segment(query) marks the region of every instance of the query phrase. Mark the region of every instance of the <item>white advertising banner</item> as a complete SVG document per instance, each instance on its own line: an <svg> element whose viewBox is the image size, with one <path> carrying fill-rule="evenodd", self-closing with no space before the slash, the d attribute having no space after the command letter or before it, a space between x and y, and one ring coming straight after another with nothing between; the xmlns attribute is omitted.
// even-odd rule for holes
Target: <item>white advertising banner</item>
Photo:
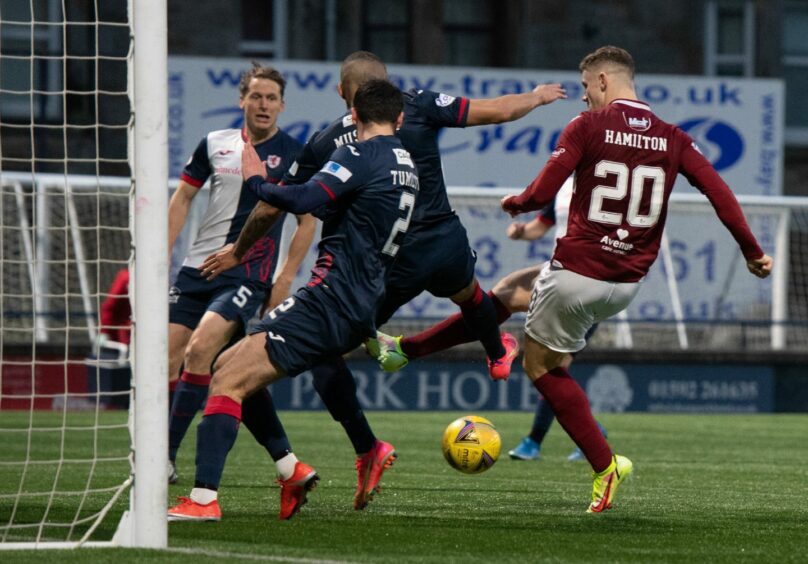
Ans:
<svg viewBox="0 0 808 564"><path fill-rule="evenodd" d="M579 73L559 71L389 65L390 79L403 89L427 89L470 98L482 98L527 91L540 83L561 82L567 90L568 98L539 109L516 122L482 127L447 130L440 136L446 181L449 186L482 186L523 187L536 175L550 154L563 127L584 108ZM698 145L737 194L780 195L782 180L784 94L781 80L639 74L636 91L662 119L679 125L698 141ZM243 59L171 57L169 63L170 176L177 178L196 145L209 131L242 125L242 115L237 103L239 74L251 64ZM276 60L272 64L287 77L286 110L279 121L282 128L303 142L319 128L340 116L346 107L335 91L339 80L339 64Z"/></svg>
<svg viewBox="0 0 808 564"><path fill-rule="evenodd" d="M448 186L489 186L521 188L531 181L549 156L562 129L583 107L579 72L506 70L390 65L390 79L404 89L428 89L453 95L480 98L527 91L539 83L562 82L569 98L538 109L515 123L443 131L440 142ZM638 95L663 119L679 125L688 132L737 194L780 195L782 182L784 94L779 80L640 75L637 84ZM771 281L758 282L747 274L737 246L716 217L692 217L675 213L667 223L673 264L685 318L706 320L750 318L750 308L769 308ZM237 87L241 71L250 66L248 60L174 57L169 59L169 141L171 176L177 177L199 141L211 130L242 126ZM494 205L452 200L478 256L477 275L484 288L489 290L501 277L513 271L545 260L552 253L552 237L531 243L509 241L505 232L510 219ZM273 64L287 77L285 113L280 117L281 128L303 141L346 111L335 90L339 79L339 64L276 60ZM669 285L661 259L657 261L628 313L632 319L672 319L674 315ZM438 318L456 310L451 302L423 294L399 310L400 318ZM777 222L775 217L757 216L749 223L766 251L772 253ZM296 279L296 287L306 283L317 250L312 249ZM674 194L695 193L681 176Z"/></svg>

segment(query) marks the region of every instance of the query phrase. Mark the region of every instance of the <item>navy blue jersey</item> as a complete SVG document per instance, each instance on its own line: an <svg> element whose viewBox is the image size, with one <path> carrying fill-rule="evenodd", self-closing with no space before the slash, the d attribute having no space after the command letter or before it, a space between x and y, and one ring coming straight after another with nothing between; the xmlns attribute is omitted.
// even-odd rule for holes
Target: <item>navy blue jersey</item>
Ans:
<svg viewBox="0 0 808 564"><path fill-rule="evenodd" d="M469 100L425 90L420 91L412 90L404 93L404 122L397 134L405 148L411 155L417 168L420 182L419 203L414 213L409 231L413 235L454 215L447 196L439 150L438 137L441 129L445 127L465 127L468 115ZM355 137L355 125L349 113L334 121L329 126L313 135L304 148L299 159L292 166L284 179L285 184L305 182L326 162L333 151ZM325 217L323 210L318 210L318 217Z"/></svg>
<svg viewBox="0 0 808 564"><path fill-rule="evenodd" d="M209 204L183 266L198 268L205 258L225 245L236 241L248 217L258 200L255 195L244 183L241 176L241 154L246 138L242 130L230 129L211 132L200 143L182 173L181 179L195 187L201 187L207 179L212 179ZM235 272L247 278L268 283L274 273L283 222L279 220L251 249ZM268 181L278 182L300 152L301 144L283 131L279 131L272 137L254 147L266 165Z"/></svg>
<svg viewBox="0 0 808 564"><path fill-rule="evenodd" d="M410 90L404 94L404 122L398 133L403 145L411 154L418 170L421 187L419 194L419 205L414 214L412 226L410 232L413 237L420 231L454 216L454 212L451 207L448 200L439 150L438 137L441 129L447 127L465 127L468 116L469 100L462 97L457 98L449 95L425 90L420 91Z"/></svg>
<svg viewBox="0 0 808 564"><path fill-rule="evenodd" d="M357 136L356 126L349 112L330 124L324 129L315 133L306 144L296 160L286 172L283 178L284 184L300 184L305 182L318 172L327 161L335 150L347 144L356 142Z"/></svg>
<svg viewBox="0 0 808 564"><path fill-rule="evenodd" d="M249 185L265 202L294 213L308 213L327 204L331 210L324 222L317 261L307 288L332 302L334 309L353 324L367 330L368 334L375 330L374 315L378 303L384 295L385 280L414 212L419 183L416 169L409 154L395 136L377 136L366 141L348 144L334 151L330 160L304 184L279 186L261 182L258 177L249 178Z"/></svg>

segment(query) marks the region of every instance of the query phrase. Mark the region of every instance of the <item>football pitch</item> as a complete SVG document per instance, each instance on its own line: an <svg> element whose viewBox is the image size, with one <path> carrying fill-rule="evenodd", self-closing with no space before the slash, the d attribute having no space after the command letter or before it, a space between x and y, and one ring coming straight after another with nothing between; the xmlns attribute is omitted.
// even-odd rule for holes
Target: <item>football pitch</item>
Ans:
<svg viewBox="0 0 808 564"><path fill-rule="evenodd" d="M382 491L364 512L351 509L355 480L353 449L339 426L324 412L286 412L281 414L298 457L316 468L322 480L299 515L286 522L277 522L278 490L274 482L274 465L244 428L229 458L219 495L223 514L221 523L169 523L169 551L88 548L76 551L20 551L0 554L3 562L235 562L471 562L804 562L808 547L808 415L688 415L600 414L615 450L630 457L635 465L634 475L620 487L613 509L597 516L585 513L591 491L589 465L565 461L573 445L556 423L547 437L541 461L511 461L506 454L529 429L531 413L479 412L494 422L503 438L503 454L491 470L481 475L467 476L448 467L439 450L443 428L463 412L368 412L378 436L395 444L400 458L382 479ZM178 459L180 484L170 487L170 496L187 495L193 483L194 435L188 436ZM126 503L119 503L99 533L109 538ZM2 426L26 420L28 414L0 413ZM111 421L122 421L123 413L104 414ZM8 508L0 508L3 524L8 522ZM0 450L15 451L0 443Z"/></svg>

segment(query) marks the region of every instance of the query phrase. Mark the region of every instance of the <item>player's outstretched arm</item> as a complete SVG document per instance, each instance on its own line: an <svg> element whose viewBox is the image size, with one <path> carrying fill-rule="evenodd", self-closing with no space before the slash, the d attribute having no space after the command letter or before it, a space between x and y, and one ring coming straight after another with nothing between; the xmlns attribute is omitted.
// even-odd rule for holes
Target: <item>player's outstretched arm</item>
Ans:
<svg viewBox="0 0 808 564"><path fill-rule="evenodd" d="M282 211L264 202L258 202L245 223L236 242L226 245L206 258L200 268L202 276L210 281L223 272L237 266L252 247L274 224L282 215Z"/></svg>
<svg viewBox="0 0 808 564"><path fill-rule="evenodd" d="M750 228L741 208L733 193L714 168L696 149L694 145L690 143L685 145L680 164L680 170L690 182L694 186L707 197L719 218L738 244L747 262L747 267L751 273L761 278L767 277L770 273L773 263L772 259L763 252Z"/></svg>
<svg viewBox="0 0 808 564"><path fill-rule="evenodd" d="M193 200L199 190L198 188L182 180L181 180L169 203L168 214L169 227L168 228L168 244L169 260L176 240L183 228Z"/></svg>
<svg viewBox="0 0 808 564"><path fill-rule="evenodd" d="M751 273L760 278L765 278L770 275L773 265L773 258L765 254L760 258L747 261L747 268Z"/></svg>
<svg viewBox="0 0 808 564"><path fill-rule="evenodd" d="M513 94L487 99L469 99L469 107L466 125L471 126L493 124L514 121L524 116L537 107L548 104L562 98L566 98L566 93L559 83L539 85L530 92L519 94Z"/></svg>
<svg viewBox="0 0 808 564"><path fill-rule="evenodd" d="M524 240L531 241L540 239L548 232L552 225L543 221L538 216L532 220L526 223L520 222L514 222L509 225L507 229L507 234L510 239L517 240Z"/></svg>
<svg viewBox="0 0 808 564"><path fill-rule="evenodd" d="M508 195L501 200L501 208L512 216L541 209L552 202L558 192L572 171L554 159L550 159L540 173L526 188L520 195Z"/></svg>

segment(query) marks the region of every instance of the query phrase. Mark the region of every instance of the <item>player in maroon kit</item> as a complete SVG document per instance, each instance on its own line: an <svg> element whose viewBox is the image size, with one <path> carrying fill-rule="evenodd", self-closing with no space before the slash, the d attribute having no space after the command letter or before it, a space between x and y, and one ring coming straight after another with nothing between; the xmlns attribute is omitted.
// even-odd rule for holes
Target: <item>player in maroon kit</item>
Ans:
<svg viewBox="0 0 808 564"><path fill-rule="evenodd" d="M562 133L556 148L542 171L520 195L503 197L502 208L513 216L547 206L570 174L576 173L576 187L571 201L567 234L558 241L551 261L545 265L535 283L526 321L524 370L556 414L558 421L583 452L594 470L593 494L588 512L600 512L611 507L616 488L633 469L629 458L613 454L592 415L586 395L561 364L566 354L580 351L585 345L584 336L591 326L625 309L639 290L639 284L657 256L666 216L668 201L677 173L682 174L709 199L719 218L738 243L751 273L763 279L771 273L772 261L758 245L733 194L685 132L657 118L648 105L637 100L634 85L634 62L628 51L607 45L584 57L580 66L585 102L590 109L572 120Z"/></svg>

